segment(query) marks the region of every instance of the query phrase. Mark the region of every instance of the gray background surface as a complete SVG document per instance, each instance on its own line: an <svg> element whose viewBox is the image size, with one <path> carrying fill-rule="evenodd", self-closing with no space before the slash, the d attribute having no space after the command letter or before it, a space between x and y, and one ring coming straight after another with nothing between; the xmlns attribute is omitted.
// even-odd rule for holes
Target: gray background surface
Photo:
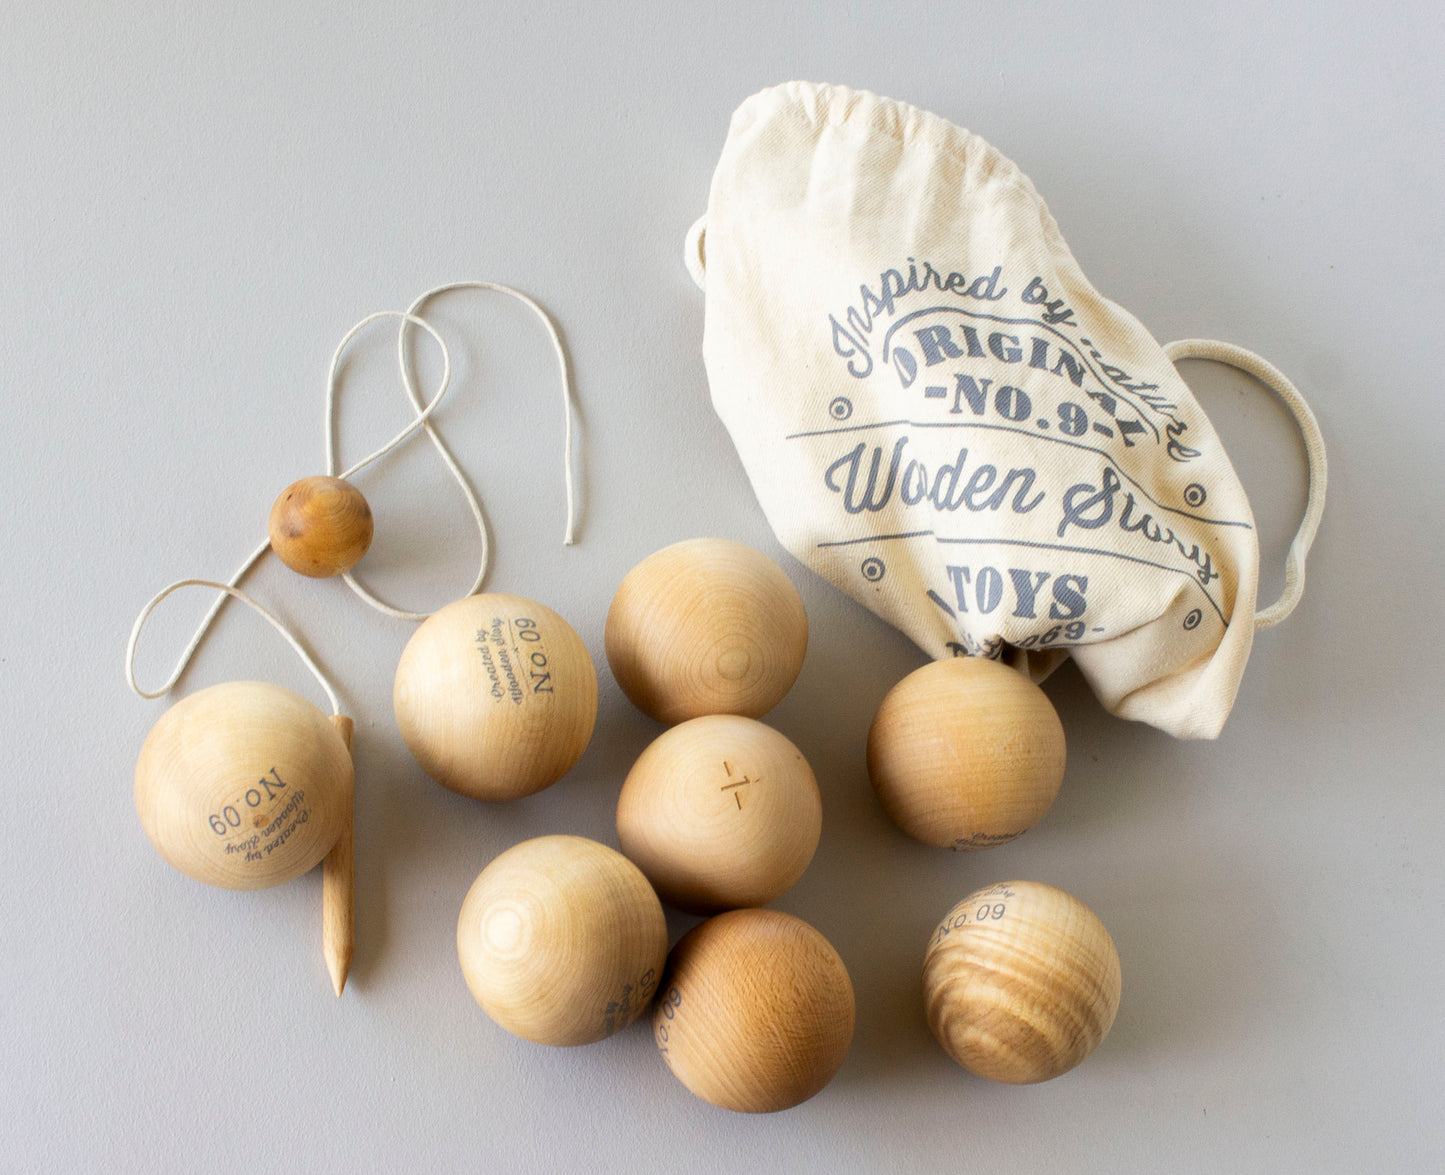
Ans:
<svg viewBox="0 0 1445 1175"><path fill-rule="evenodd" d="M554 1170L1425 1170L1445 1165L1442 888L1441 447L1442 8L1436 3L709 5L24 4L5 2L0 40L0 400L3 404L0 732L8 772L0 864L0 1169L189 1171ZM959 856L913 844L889 824L868 788L862 750L873 709L922 655L780 551L709 402L700 354L703 302L680 263L683 233L702 207L731 110L751 91L793 77L868 87L977 130L1033 177L1092 282L1162 338L1216 336L1257 349L1295 379L1316 408L1330 445L1331 497L1300 610L1257 642L1234 715L1217 743L1183 743L1105 715L1071 666L1048 683L1069 737L1070 770L1051 814L1016 843ZM174 577L225 576L257 540L280 487L323 466L322 399L330 351L353 321L459 277L511 282L541 299L566 330L582 416L582 543L563 549L558 393L544 337L523 309L475 294L439 303L433 316L457 349L458 383L438 422L487 502L496 542L489 586L542 599L572 620L600 665L598 733L576 770L535 798L491 807L444 792L411 762L390 716L391 672L412 627L366 611L340 583L300 581L271 560L249 586L303 633L357 717L359 946L349 991L335 1000L320 960L318 875L256 895L208 890L164 866L141 833L130 798L133 757L165 703L138 701L121 681L123 642L142 602ZM803 592L814 635L798 686L769 718L808 754L825 791L825 829L815 864L777 906L813 921L839 948L857 987L859 1027L845 1068L811 1103L773 1117L734 1116L695 1099L670 1077L643 1026L578 1051L529 1046L496 1028L469 997L455 960L454 920L467 885L494 854L528 836L567 831L614 843L613 808L626 767L660 729L628 705L606 671L601 628L611 593L629 567L659 546L703 533L743 540L778 558ZM924 941L938 917L972 888L1011 876L1063 885L1100 913L1120 947L1126 990L1114 1033L1084 1066L1038 1088L996 1087L953 1066L928 1036L917 987ZM391 597L434 608L468 584L477 554L462 502L430 452L417 444L361 479L380 523L366 576ZM1250 380L1197 363L1187 372L1252 495L1270 599L1305 495L1301 447L1284 412ZM407 419L386 329L354 351L341 401L342 455L360 456ZM294 656L250 615L231 609L180 691L240 677L272 680L318 696ZM157 682L204 602L175 599L149 632L140 670Z"/></svg>

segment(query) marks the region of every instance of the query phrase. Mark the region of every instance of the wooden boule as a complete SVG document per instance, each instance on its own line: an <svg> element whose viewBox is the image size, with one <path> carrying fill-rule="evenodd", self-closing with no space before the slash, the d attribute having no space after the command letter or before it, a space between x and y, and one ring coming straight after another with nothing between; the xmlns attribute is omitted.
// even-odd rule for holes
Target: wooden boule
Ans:
<svg viewBox="0 0 1445 1175"><path fill-rule="evenodd" d="M316 578L330 577L350 570L367 552L374 536L374 521L367 499L350 481L330 476L314 476L295 481L279 495L270 512L268 529L272 548L287 566L303 575Z"/></svg>
<svg viewBox="0 0 1445 1175"><path fill-rule="evenodd" d="M555 835L525 841L500 854L477 877L462 905L457 932L458 953L464 977L475 999L494 1021L513 1034L543 1045L579 1045L599 1040L627 1026L649 1005L667 957L667 927L659 900L637 867L613 849L582 837Z"/></svg>
<svg viewBox="0 0 1445 1175"><path fill-rule="evenodd" d="M856 1005L849 975L838 953L821 933L799 918L774 910L746 909L720 914L700 924L680 940L669 956L653 1018L655 1041L672 1072L694 1095L725 1109L748 1112L773 1112L795 1106L820 1092L840 1069L852 1040Z"/></svg>
<svg viewBox="0 0 1445 1175"><path fill-rule="evenodd" d="M807 619L799 594L781 568L759 552L734 541L706 538L681 542L654 553L631 570L619 586L608 612L605 633L606 654L616 680L630 700L648 715L669 725L705 714L728 713L758 718L779 702L794 683L803 663L808 637Z"/></svg>
<svg viewBox="0 0 1445 1175"><path fill-rule="evenodd" d="M1059 716L1043 691L1020 672L994 661L971 656L933 662L908 675L886 695L873 720L867 743L867 762L871 784L891 819L908 834L928 844L962 850L986 848L1009 841L1042 819L1057 795L1065 769L1065 738Z"/></svg>
<svg viewBox="0 0 1445 1175"><path fill-rule="evenodd" d="M819 843L822 813L818 784L804 756L785 736L756 720L732 715L709 715L689 720L665 732L642 753L624 781L617 809L617 829L620 849L639 866L665 902L696 914L768 904L792 886L807 868Z"/></svg>
<svg viewBox="0 0 1445 1175"><path fill-rule="evenodd" d="M172 705L154 724L142 747L135 769L135 801L144 831L162 856L178 870L202 882L231 889L259 889L287 882L317 865L341 836L349 820L354 771L348 747L331 720L307 700L277 685L255 682L228 682L201 690Z"/></svg>
<svg viewBox="0 0 1445 1175"><path fill-rule="evenodd" d="M954 1060L976 1074L995 1081L1019 1084L1045 1081L1068 1071L1090 1054L1108 1034L1117 1013L1121 990L1120 958L1105 926L1088 907L1067 892L1041 883L1012 881L978 890L954 907L933 932L923 964L923 989L927 1020L935 1037Z"/></svg>
<svg viewBox="0 0 1445 1175"><path fill-rule="evenodd" d="M467 597L435 612L415 632L404 649L395 676L393 701L396 720L408 748L427 773L451 790L480 799L503 800L532 794L554 783L574 765L588 744L597 714L597 678L587 649L572 627L551 609L521 596L493 593Z"/></svg>

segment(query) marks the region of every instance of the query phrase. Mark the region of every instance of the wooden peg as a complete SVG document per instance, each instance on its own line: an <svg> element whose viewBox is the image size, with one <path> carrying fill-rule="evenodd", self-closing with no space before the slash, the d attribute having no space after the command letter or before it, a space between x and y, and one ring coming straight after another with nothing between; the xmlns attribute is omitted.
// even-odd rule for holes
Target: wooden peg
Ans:
<svg viewBox="0 0 1445 1175"><path fill-rule="evenodd" d="M345 800L345 820L336 842L323 860L322 877L323 953L336 995L340 996L344 989L354 951L354 804L355 790L353 769L353 784ZM354 721L345 715L332 715L331 722L342 738L350 755L353 749Z"/></svg>

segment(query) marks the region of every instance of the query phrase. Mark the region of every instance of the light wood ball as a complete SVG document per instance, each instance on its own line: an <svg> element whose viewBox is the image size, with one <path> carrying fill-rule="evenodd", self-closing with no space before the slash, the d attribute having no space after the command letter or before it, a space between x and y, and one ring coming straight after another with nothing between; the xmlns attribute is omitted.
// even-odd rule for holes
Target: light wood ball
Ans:
<svg viewBox="0 0 1445 1175"><path fill-rule="evenodd" d="M526 841L500 854L480 873L463 902L457 929L458 954L465 979L478 1004L504 1029L528 1040L547 1045L579 1045L599 1040L629 1025L649 1005L667 957L667 928L660 902L639 870L616 851L582 837L555 835Z"/></svg>
<svg viewBox="0 0 1445 1175"><path fill-rule="evenodd" d="M591 737L597 710L597 677L585 645L567 622L549 608L520 596L492 593L467 597L436 612L416 630L402 653L394 680L394 712L406 745L426 772L450 790L483 800L505 800L532 794L554 783L578 761Z"/></svg>
<svg viewBox="0 0 1445 1175"><path fill-rule="evenodd" d="M279 495L270 512L268 529L272 548L283 562L294 571L309 577L326 578L350 570L366 553L373 539L374 521L369 505L360 490L347 480L328 476L314 476L295 481Z"/></svg>
<svg viewBox="0 0 1445 1175"><path fill-rule="evenodd" d="M982 849L1007 842L1034 825L1051 808L1062 781L1066 759L1064 732L1055 709L1041 689L1022 674L997 662L968 656L930 663L907 676L886 695L873 720L867 743L867 763L872 786L891 819L908 834L928 844L960 850Z"/></svg>
<svg viewBox="0 0 1445 1175"><path fill-rule="evenodd" d="M165 860L195 880L230 889L260 889L290 881L320 863L347 825L354 770L346 743L326 715L302 697L276 685L254 682L230 682L206 688L172 705L153 726L142 747L135 769L135 801L144 831Z"/></svg>
<svg viewBox="0 0 1445 1175"><path fill-rule="evenodd" d="M1068 1071L1090 1054L1107 1035L1115 1019L1121 992L1120 962L1114 943L1102 922L1086 905L1062 890L1041 883L1013 881L978 890L954 907L934 931L924 961L923 988L928 1023L935 1037L954 1060L976 1074L995 1081L1016 1084L1043 1082Z"/></svg>
<svg viewBox="0 0 1445 1175"><path fill-rule="evenodd" d="M758 718L776 705L790 689L802 667L808 640L807 619L800 596L785 573L766 556L742 544L720 539L695 539L664 548L641 562L624 578L611 603L605 629L606 654L616 680L632 703L657 721L672 724L706 714L727 713Z"/></svg>
<svg viewBox="0 0 1445 1175"><path fill-rule="evenodd" d="M666 731L643 752L624 782L616 812L620 849L641 868L665 903L699 914L767 904L791 887L810 864L820 839L822 808L818 784L802 753L782 734L755 720L729 714L695 718Z"/></svg>
<svg viewBox="0 0 1445 1175"><path fill-rule="evenodd" d="M653 1018L655 1041L674 1075L695 1095L722 1108L747 1112L773 1112L795 1106L820 1092L840 1069L851 1042L855 1021L854 992L844 963L826 938L808 923L779 911L748 909L720 914L696 927L679 941L670 955Z"/></svg>

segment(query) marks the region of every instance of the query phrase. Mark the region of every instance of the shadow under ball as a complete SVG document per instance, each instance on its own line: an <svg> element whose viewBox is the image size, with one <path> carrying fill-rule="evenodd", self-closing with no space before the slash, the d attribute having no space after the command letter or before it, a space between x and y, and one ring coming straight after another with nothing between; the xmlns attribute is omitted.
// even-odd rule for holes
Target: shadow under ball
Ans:
<svg viewBox="0 0 1445 1175"><path fill-rule="evenodd" d="M592 1043L626 1027L649 1005L667 957L667 926L660 902L639 870L616 851L582 837L554 835L526 841L502 853L481 872L465 898L458 921L457 944L462 971L472 995L493 1020L507 1031L536 1043L561 1046Z"/></svg>
<svg viewBox="0 0 1445 1175"><path fill-rule="evenodd" d="M350 570L366 553L373 539L374 521L369 505L360 490L347 480L328 476L314 476L295 481L278 496L270 512L268 530L272 548L285 564L293 570L308 577L325 578Z"/></svg>
<svg viewBox="0 0 1445 1175"><path fill-rule="evenodd" d="M142 747L135 770L135 801L143 828L156 849L171 865L196 880L229 889L250 890L282 884L310 870L322 860L344 830L349 814L354 765L345 742L326 715L305 699L281 687L260 682L230 682L208 687L175 703L155 722Z"/></svg>
<svg viewBox="0 0 1445 1175"><path fill-rule="evenodd" d="M856 1006L850 978L838 953L821 933L799 918L777 911L749 909L723 913L697 926L673 947L653 1015L654 1040L674 1075L695 1095L721 1108L746 1112L773 1112L795 1106L820 1092L840 1069L852 1040Z"/></svg>
<svg viewBox="0 0 1445 1175"><path fill-rule="evenodd" d="M403 651L395 676L393 700L396 719L405 743L424 771L452 791L484 800L505 800L532 794L554 783L577 762L589 742L597 711L597 678L587 649L572 627L551 609L521 596L491 593L464 598L436 612L417 629Z"/></svg>
<svg viewBox="0 0 1445 1175"><path fill-rule="evenodd" d="M626 778L617 803L617 829L620 849L641 868L665 902L694 914L767 904L789 889L809 866L819 842L823 809L817 782L804 756L785 736L758 721L733 715L711 715L691 719L663 733L640 756Z"/></svg>
<svg viewBox="0 0 1445 1175"><path fill-rule="evenodd" d="M606 654L613 673L626 696L642 711L660 722L673 724L706 714L727 713L759 718L781 700L795 681L807 652L808 628L802 601L788 576L769 558L743 544L721 539L694 539L669 546L644 559L625 576L610 605L605 628Z"/></svg>
<svg viewBox="0 0 1445 1175"><path fill-rule="evenodd" d="M1064 732L1056 711L1041 689L1018 671L988 659L965 657L933 662L908 675L886 695L873 720L867 743L867 762L871 784L891 819L908 834L925 843L960 850L980 849L1007 842L1034 825L1051 808L1062 781L1066 758Z"/></svg>
<svg viewBox="0 0 1445 1175"><path fill-rule="evenodd" d="M923 991L929 1028L952 1058L970 1071L994 1081L1016 1084L1042 1082L1068 1071L1089 1055L1108 1034L1117 1013L1121 990L1120 961L1114 944L1104 925L1088 907L1065 891L1040 883L1014 881L978 890L954 907L934 931L923 964Z"/></svg>

